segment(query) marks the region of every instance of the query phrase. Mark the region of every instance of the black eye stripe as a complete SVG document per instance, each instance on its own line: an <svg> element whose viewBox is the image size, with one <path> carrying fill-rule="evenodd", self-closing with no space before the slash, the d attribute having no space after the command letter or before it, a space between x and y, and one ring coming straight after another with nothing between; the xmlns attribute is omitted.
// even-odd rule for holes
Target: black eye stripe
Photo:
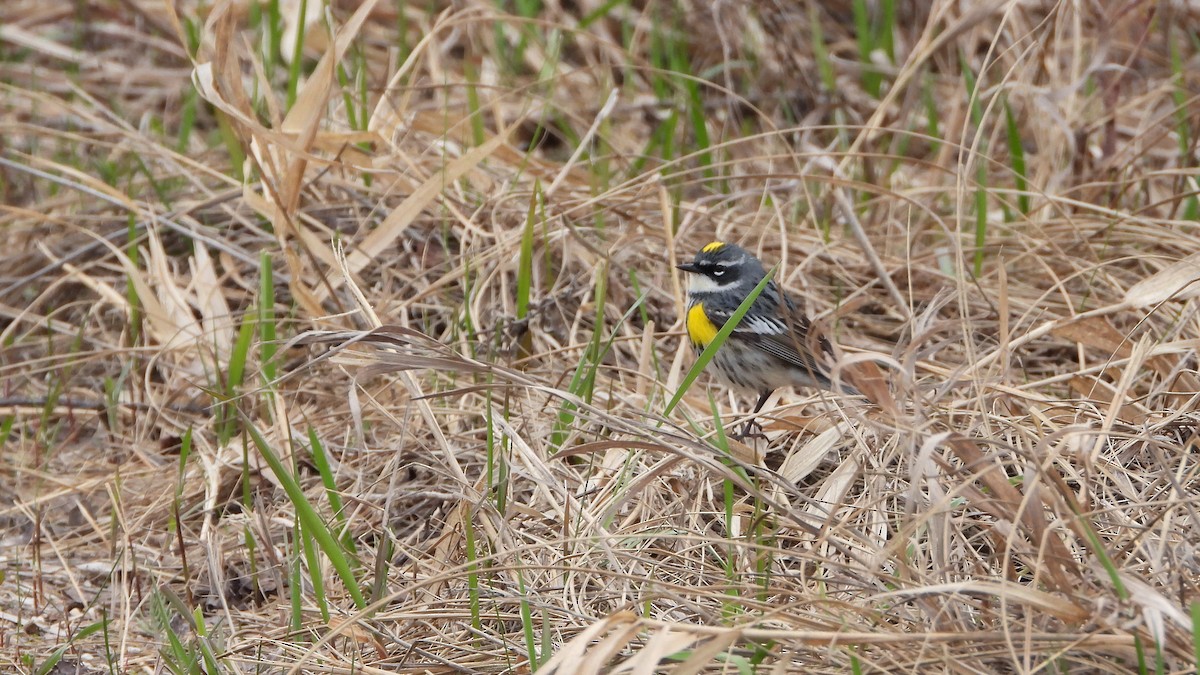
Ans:
<svg viewBox="0 0 1200 675"><path fill-rule="evenodd" d="M726 277L733 278L737 275L738 261L730 261L706 259L695 262L698 271L708 277L714 279L720 278L724 281Z"/></svg>

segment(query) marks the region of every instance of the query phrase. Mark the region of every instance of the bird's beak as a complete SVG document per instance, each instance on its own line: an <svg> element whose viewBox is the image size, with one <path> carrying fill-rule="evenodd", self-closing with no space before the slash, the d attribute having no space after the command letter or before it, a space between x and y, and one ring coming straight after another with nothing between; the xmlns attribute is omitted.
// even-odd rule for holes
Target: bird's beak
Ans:
<svg viewBox="0 0 1200 675"><path fill-rule="evenodd" d="M698 273L699 271L698 267L692 262L689 262L676 265L676 268L682 271L690 273Z"/></svg>

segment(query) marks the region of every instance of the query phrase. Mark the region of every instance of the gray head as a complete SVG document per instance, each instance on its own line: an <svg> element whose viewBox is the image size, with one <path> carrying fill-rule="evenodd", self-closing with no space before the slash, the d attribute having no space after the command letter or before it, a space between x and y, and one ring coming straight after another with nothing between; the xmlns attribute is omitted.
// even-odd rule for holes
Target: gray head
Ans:
<svg viewBox="0 0 1200 675"><path fill-rule="evenodd" d="M753 255L739 246L722 242L712 242L702 248L691 262L681 264L676 267L689 274L688 292L692 295L699 296L718 294L739 289L743 298L765 275L765 270L761 262Z"/></svg>

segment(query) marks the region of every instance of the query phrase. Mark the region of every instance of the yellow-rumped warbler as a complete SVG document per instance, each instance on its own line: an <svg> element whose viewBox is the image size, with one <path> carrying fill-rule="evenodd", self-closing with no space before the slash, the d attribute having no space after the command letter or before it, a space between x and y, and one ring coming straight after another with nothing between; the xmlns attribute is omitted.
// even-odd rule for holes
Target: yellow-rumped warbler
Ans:
<svg viewBox="0 0 1200 675"><path fill-rule="evenodd" d="M740 322L722 344L709 364L721 381L743 391L751 391L760 395L752 414L757 414L775 388L797 385L831 390L830 365L834 358L833 345L815 329L810 321L772 279L755 300ZM693 261L676 266L688 274L686 324L688 336L698 354L712 341L720 329L766 274L762 262L740 246L714 241L698 251ZM841 385L846 393L858 393L852 386Z"/></svg>

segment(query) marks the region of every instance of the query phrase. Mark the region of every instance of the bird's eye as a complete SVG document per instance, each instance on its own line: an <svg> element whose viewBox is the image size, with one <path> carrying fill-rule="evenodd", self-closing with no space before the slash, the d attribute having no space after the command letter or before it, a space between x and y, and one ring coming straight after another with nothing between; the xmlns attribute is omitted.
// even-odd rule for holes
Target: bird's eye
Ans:
<svg viewBox="0 0 1200 675"><path fill-rule="evenodd" d="M724 275L726 270L722 269L714 269L711 274L715 277L719 277Z"/></svg>

